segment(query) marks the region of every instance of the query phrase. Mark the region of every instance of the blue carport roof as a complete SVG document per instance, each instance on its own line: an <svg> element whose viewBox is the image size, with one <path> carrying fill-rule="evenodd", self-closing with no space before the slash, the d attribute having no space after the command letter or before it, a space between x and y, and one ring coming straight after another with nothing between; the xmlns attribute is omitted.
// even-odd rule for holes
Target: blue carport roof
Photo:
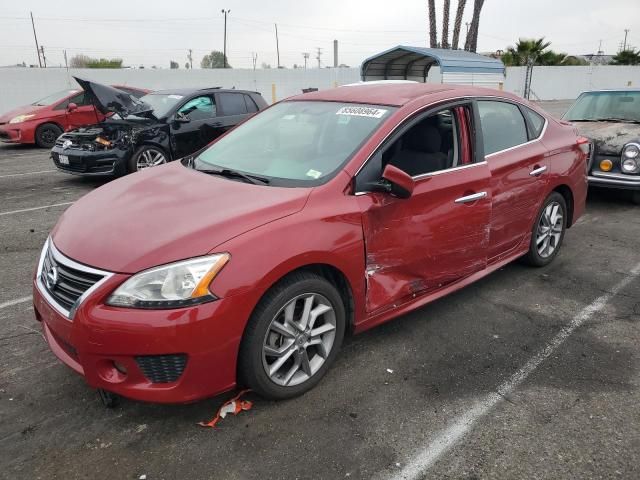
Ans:
<svg viewBox="0 0 640 480"><path fill-rule="evenodd" d="M403 46L397 46L366 59L361 65L361 75L365 81L366 77L395 76L423 76L422 74L416 75L421 71L427 71L433 65L439 65L442 73L450 72L481 73L504 74L504 65L500 60L467 51L444 49Z"/></svg>

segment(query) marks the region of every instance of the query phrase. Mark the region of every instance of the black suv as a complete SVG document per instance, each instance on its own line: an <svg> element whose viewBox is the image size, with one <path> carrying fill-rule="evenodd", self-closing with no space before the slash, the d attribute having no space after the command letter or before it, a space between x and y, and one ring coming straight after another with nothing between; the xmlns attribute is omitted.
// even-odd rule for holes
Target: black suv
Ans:
<svg viewBox="0 0 640 480"><path fill-rule="evenodd" d="M109 117L99 124L72 130L60 136L52 149L51 156L57 168L68 173L83 175L122 175L184 157L197 151L252 114L265 108L267 104L260 94L256 92L215 88L166 90L153 92L138 99L125 92L112 87L76 78L96 108Z"/></svg>

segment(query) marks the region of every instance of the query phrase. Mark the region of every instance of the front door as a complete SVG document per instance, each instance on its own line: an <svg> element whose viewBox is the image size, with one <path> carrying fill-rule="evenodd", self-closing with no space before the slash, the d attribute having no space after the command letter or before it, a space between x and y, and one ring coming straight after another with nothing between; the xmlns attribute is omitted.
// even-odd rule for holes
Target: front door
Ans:
<svg viewBox="0 0 640 480"><path fill-rule="evenodd" d="M391 164L410 173L416 182L412 197L405 199L395 198L386 193L374 192L359 192L358 202L361 207L366 259L367 311L374 312L398 305L420 295L434 291L485 268L491 210L490 172L485 162L474 163L467 119L472 117L464 112L471 106L443 110L427 116L413 125L374 157L360 173L367 175L377 160L382 165Z"/></svg>
<svg viewBox="0 0 640 480"><path fill-rule="evenodd" d="M533 137L532 129L528 127L520 107L515 104L503 101L481 100L477 102L483 139L485 156L491 175L491 185L493 201L490 238L488 252L489 263L500 260L508 256L516 249L531 230L534 219L541 205L542 196L546 187L548 162L545 147Z"/></svg>
<svg viewBox="0 0 640 480"><path fill-rule="evenodd" d="M213 95L202 95L191 99L178 109L175 119L171 123L171 142L173 153L173 158L178 159L195 152L203 147L217 137L216 133L219 129L220 124L215 99Z"/></svg>

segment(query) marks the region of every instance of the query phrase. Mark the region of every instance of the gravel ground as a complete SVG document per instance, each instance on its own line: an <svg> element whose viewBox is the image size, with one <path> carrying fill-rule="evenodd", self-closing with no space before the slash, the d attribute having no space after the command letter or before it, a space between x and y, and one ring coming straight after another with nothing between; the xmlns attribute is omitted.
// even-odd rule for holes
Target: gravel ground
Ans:
<svg viewBox="0 0 640 480"><path fill-rule="evenodd" d="M83 380L57 361L44 342L30 306L30 279L42 242L67 205L101 184L54 172L46 150L0 146L0 271L4 272L0 300L0 479L139 479L205 479L469 478L640 478L640 279L632 273L640 273L640 212L622 195L606 191L591 191L585 216L567 233L561 254L550 266L538 270L513 263L468 288L360 336L348 339L338 360L321 384L303 397L284 402L269 402L253 396L254 408L236 417L228 417L215 429L201 429L196 422L209 419L229 394L187 406L162 406L124 401L118 409L106 410ZM567 107L555 103L544 107L559 115Z"/></svg>

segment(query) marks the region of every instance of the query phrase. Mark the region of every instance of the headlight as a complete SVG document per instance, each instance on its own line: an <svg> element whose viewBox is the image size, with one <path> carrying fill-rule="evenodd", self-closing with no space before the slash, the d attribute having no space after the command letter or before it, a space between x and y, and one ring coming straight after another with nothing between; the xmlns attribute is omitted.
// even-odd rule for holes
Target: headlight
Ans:
<svg viewBox="0 0 640 480"><path fill-rule="evenodd" d="M633 143L631 143L626 145L623 149L622 154L622 159L624 160L625 158L636 159L640 154L640 145Z"/></svg>
<svg viewBox="0 0 640 480"><path fill-rule="evenodd" d="M21 123L30 118L34 117L36 115L34 114L26 114L22 115L19 115L13 118L9 121L10 124Z"/></svg>
<svg viewBox="0 0 640 480"><path fill-rule="evenodd" d="M175 308L197 304L216 299L209 291L209 285L224 266L230 260L230 255L226 253L221 253L178 262L154 268L135 274L114 291L107 301L108 305L121 307L159 309Z"/></svg>
<svg viewBox="0 0 640 480"><path fill-rule="evenodd" d="M640 159L626 158L623 157L621 164L621 169L623 173L634 174L640 172Z"/></svg>

